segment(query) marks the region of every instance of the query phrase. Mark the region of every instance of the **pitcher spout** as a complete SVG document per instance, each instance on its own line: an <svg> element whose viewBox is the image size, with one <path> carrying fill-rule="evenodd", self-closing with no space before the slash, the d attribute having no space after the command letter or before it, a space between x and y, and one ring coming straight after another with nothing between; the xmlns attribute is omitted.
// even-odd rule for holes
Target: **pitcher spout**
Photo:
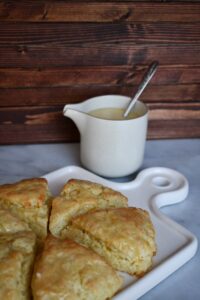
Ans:
<svg viewBox="0 0 200 300"><path fill-rule="evenodd" d="M85 127L86 119L87 115L84 113L79 111L74 108L74 105L65 105L64 109L63 110L63 114L64 116L69 118L72 119L78 128L81 134L83 131Z"/></svg>

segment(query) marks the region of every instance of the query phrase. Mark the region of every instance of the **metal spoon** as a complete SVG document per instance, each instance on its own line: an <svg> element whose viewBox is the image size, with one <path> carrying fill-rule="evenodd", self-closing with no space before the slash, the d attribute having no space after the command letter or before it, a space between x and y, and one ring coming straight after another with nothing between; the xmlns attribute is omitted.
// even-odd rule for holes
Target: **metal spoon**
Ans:
<svg viewBox="0 0 200 300"><path fill-rule="evenodd" d="M131 100L127 107L123 116L126 118L131 110L134 106L139 97L142 93L145 88L155 73L159 64L157 61L154 61L150 66L142 81L139 86L137 91L133 98Z"/></svg>

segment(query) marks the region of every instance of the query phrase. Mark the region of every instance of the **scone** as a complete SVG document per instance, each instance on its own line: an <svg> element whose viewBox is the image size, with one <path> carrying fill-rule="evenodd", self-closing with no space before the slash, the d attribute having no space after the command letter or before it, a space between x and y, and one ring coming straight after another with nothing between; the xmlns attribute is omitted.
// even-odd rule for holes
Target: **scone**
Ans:
<svg viewBox="0 0 200 300"><path fill-rule="evenodd" d="M29 179L23 180L14 184L6 184L0 186L0 208L7 209L15 216L28 224L30 228L34 231L40 240L44 239L47 234L47 229L49 210L50 195L48 189L48 185L46 179L40 178Z"/></svg>
<svg viewBox="0 0 200 300"><path fill-rule="evenodd" d="M122 280L119 276L116 271L111 268L102 258L92 251L70 240L64 240L58 239L52 236L48 236L45 242L43 253L38 258L35 265L32 281L32 291L34 300L52 300L56 299L69 300L103 300L109 298L118 291L122 284Z"/></svg>
<svg viewBox="0 0 200 300"><path fill-rule="evenodd" d="M0 235L0 299L11 300L26 300L30 299L30 283L32 271L35 250L35 246L36 238L34 232L19 232L21 233L8 234Z"/></svg>
<svg viewBox="0 0 200 300"><path fill-rule="evenodd" d="M119 208L107 209L91 212L74 218L64 232L65 236L92 249L97 253L105 258L107 262L111 264L117 270L126 272L133 275L141 276L152 266L152 257L156 254L155 233L154 228L147 211L137 208L129 207L131 208Z"/></svg>
<svg viewBox="0 0 200 300"><path fill-rule="evenodd" d="M31 230L27 223L14 216L12 213L7 210L3 209L0 208L0 234L7 234L19 232L24 231L31 231Z"/></svg>
<svg viewBox="0 0 200 300"><path fill-rule="evenodd" d="M99 184L84 180L70 179L65 185L61 193L60 197L56 197L52 202L52 208L51 212L49 229L54 236L64 238L63 232L66 227L70 221L72 217L74 217L99 208L118 207L128 207L128 201L126 197L119 192L112 189Z"/></svg>

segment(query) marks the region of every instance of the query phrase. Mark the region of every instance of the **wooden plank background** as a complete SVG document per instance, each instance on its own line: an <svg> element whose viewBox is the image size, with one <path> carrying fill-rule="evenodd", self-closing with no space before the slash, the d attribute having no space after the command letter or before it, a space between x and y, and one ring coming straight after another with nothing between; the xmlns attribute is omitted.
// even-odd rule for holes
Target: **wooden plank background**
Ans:
<svg viewBox="0 0 200 300"><path fill-rule="evenodd" d="M68 103L77 103L91 97L106 94L118 94L130 96L134 93L148 66L154 60L158 60L160 64L158 71L140 98L148 105L150 110L148 138L169 138L200 137L200 1L116 1L57 1L31 0L29 1L0 1L0 144L60 142L74 142L79 140L79 134L73 122L62 116L62 107Z"/></svg>

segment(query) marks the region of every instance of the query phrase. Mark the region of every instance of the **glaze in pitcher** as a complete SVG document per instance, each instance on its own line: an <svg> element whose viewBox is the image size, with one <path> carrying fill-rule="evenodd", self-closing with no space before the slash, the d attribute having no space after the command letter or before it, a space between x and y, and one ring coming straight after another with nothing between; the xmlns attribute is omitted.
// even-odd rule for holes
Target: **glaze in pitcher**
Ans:
<svg viewBox="0 0 200 300"><path fill-rule="evenodd" d="M145 104L139 101L138 100L133 110L139 113L139 116L133 119L115 120L109 120L95 117L89 114L92 111L102 108L126 108L130 100L129 97L117 95L107 95L103 96L95 97L81 103L65 105L63 112L65 116L69 117L74 121L80 132L80 152L82 165L97 174L107 177L119 177L128 175L136 171L141 165L143 160L147 130L148 116L148 110Z"/></svg>

